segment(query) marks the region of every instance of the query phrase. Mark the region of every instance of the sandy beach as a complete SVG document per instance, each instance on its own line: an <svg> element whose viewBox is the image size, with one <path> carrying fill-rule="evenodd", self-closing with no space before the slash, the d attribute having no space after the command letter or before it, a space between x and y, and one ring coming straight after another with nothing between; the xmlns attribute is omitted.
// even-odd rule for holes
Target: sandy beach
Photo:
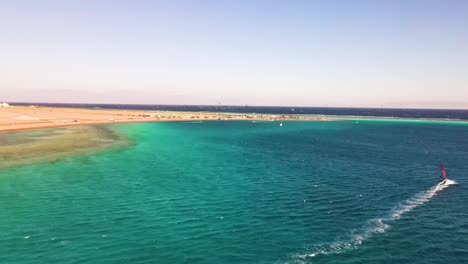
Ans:
<svg viewBox="0 0 468 264"><path fill-rule="evenodd" d="M201 120L262 120L266 121L283 120L324 120L326 118L294 115L247 114L221 113L193 112L144 111L140 110L120 110L98 109L68 108L29 106L12 106L8 107L0 107L0 132L31 129L73 126L85 124L99 124L114 123L137 122L176 121Z"/></svg>

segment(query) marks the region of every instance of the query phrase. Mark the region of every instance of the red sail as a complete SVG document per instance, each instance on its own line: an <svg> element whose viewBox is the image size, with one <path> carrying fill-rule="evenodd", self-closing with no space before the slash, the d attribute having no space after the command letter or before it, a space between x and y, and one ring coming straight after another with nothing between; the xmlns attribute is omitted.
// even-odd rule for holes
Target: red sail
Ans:
<svg viewBox="0 0 468 264"><path fill-rule="evenodd" d="M447 179L447 174L443 165L441 164L440 163L440 168L442 175L443 178L446 179Z"/></svg>

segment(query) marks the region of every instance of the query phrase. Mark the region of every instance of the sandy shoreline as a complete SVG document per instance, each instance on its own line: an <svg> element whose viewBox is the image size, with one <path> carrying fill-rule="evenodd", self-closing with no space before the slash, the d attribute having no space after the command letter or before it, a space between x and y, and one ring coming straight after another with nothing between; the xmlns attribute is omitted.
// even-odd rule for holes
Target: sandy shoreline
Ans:
<svg viewBox="0 0 468 264"><path fill-rule="evenodd" d="M9 107L0 107L0 132L33 129L62 127L89 124L124 123L135 122L181 121L214 120L262 120L266 121L285 120L302 120L306 121L327 120L322 117L317 117L293 115L252 114L217 113L197 112L179 112L157 111L131 110L88 109L77 108L41 107L31 106L13 106Z"/></svg>

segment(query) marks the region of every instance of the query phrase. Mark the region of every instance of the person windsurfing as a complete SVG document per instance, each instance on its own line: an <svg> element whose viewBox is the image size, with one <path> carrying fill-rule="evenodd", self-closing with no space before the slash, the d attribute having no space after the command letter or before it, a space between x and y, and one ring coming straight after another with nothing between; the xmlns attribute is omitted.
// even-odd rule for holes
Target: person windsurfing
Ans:
<svg viewBox="0 0 468 264"><path fill-rule="evenodd" d="M440 163L441 176L440 174L441 182L443 184L445 184L448 179L446 171L442 163Z"/></svg>

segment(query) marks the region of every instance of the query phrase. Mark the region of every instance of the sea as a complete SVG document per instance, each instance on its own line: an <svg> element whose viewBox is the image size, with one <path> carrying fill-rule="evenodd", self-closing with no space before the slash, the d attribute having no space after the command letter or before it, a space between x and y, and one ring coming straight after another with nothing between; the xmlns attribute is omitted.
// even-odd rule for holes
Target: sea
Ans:
<svg viewBox="0 0 468 264"><path fill-rule="evenodd" d="M228 113L249 113L293 115L297 114L308 115L347 116L355 117L359 116L409 118L449 119L468 120L468 109L424 109L402 108L361 108L339 107L325 107L277 106L251 106L247 105L243 106L221 105L162 105L140 104L95 104L73 103L41 103L20 102L11 104L16 105L32 105L56 107L90 108L95 109L119 109L142 110L167 111L194 111Z"/></svg>
<svg viewBox="0 0 468 264"><path fill-rule="evenodd" d="M432 263L455 264L468 262L468 122L447 122L439 120L368 119L358 117L332 121L213 121L113 124L105 126L128 138L130 145L76 156L68 156L52 161L0 169L0 263L16 264L49 263L273 263ZM447 118L466 119L467 111L433 110L332 109L351 116L377 116L384 111L391 118L411 112L411 118ZM439 162L444 164L451 180L439 185ZM315 109L313 114L329 114ZM266 113L278 113L264 108ZM306 110L294 108L295 113Z"/></svg>

